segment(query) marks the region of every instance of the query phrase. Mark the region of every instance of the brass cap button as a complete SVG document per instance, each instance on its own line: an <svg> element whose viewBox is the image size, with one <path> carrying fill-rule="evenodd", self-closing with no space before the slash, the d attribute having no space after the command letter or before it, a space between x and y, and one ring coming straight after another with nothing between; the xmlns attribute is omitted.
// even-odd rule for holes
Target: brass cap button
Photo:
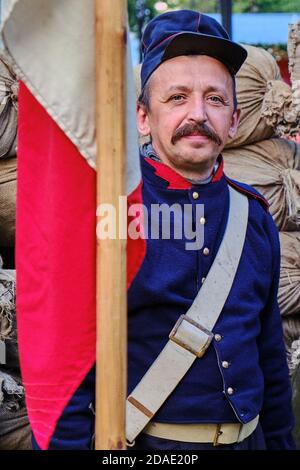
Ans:
<svg viewBox="0 0 300 470"><path fill-rule="evenodd" d="M220 334L215 334L214 337L217 342L221 341L222 337Z"/></svg>
<svg viewBox="0 0 300 470"><path fill-rule="evenodd" d="M222 367L226 369L229 367L229 362L225 361L222 362Z"/></svg>
<svg viewBox="0 0 300 470"><path fill-rule="evenodd" d="M203 217L201 217L200 220L200 224L203 225L206 223L206 219Z"/></svg>
<svg viewBox="0 0 300 470"><path fill-rule="evenodd" d="M209 248L205 247L203 250L203 254L206 256L208 256L210 252Z"/></svg>
<svg viewBox="0 0 300 470"><path fill-rule="evenodd" d="M234 389L232 387L228 387L227 390L228 395L233 395L234 393Z"/></svg>
<svg viewBox="0 0 300 470"><path fill-rule="evenodd" d="M195 191L195 192L192 193L193 200L194 198L195 200L199 198L199 193Z"/></svg>

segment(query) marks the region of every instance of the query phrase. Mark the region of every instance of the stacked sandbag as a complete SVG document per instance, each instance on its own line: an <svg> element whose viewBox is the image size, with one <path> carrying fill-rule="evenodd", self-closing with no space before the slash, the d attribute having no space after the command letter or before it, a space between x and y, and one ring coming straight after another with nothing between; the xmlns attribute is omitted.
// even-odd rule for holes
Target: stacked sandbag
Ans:
<svg viewBox="0 0 300 470"><path fill-rule="evenodd" d="M17 169L17 160L16 157L4 158L0 159L0 248L9 247L13 247L15 243L15 223L16 201L16 191Z"/></svg>
<svg viewBox="0 0 300 470"><path fill-rule="evenodd" d="M223 151L223 155L225 163L225 171L227 175L234 179L245 183L256 188L268 201L270 205L270 211L279 230L300 230L300 146L294 142L279 138L272 138L238 148L227 149Z"/></svg>
<svg viewBox="0 0 300 470"><path fill-rule="evenodd" d="M291 373L295 372L300 363L300 274L300 231L292 232L280 232L281 252L281 274L278 298L282 316L284 334L287 349L289 366Z"/></svg>
<svg viewBox="0 0 300 470"><path fill-rule="evenodd" d="M293 317L293 322L289 322L289 329L294 328L293 342L290 340L292 335L287 336L287 331L284 327L285 339L288 355L288 360L291 373L296 370L295 364L297 355L300 350L300 244L300 173L299 169L300 145L285 139L273 138L246 146L223 151L225 163L225 172L232 178L250 185L259 191L270 203L270 211L280 232L281 252L281 269L278 300L283 322L285 325L287 317ZM290 353L293 348L294 354Z"/></svg>
<svg viewBox="0 0 300 470"><path fill-rule="evenodd" d="M25 404L25 395L20 372L17 336L16 309L15 295L16 283L15 279L16 275L15 271L4 266L0 256L0 450L27 450L31 448L31 432ZM15 235L16 190L17 168L16 148L17 130L17 80L9 63L4 54L0 52L0 253L14 252Z"/></svg>
<svg viewBox="0 0 300 470"><path fill-rule="evenodd" d="M17 106L18 82L7 57L2 51L0 54L0 159L10 157L16 155L17 125Z"/></svg>
<svg viewBox="0 0 300 470"><path fill-rule="evenodd" d="M289 40L289 58L292 86L288 86L280 79L279 70L274 58L267 52L252 46L245 46L248 51L248 57L237 76L237 97L241 112L241 122L236 136L228 142L223 152L226 173L229 177L253 186L267 199L270 205L270 211L280 232L281 250L281 272L278 298L281 311L290 372L294 372L300 362L300 145L290 139L300 133L300 22L291 26Z"/></svg>
<svg viewBox="0 0 300 470"><path fill-rule="evenodd" d="M225 148L234 148L257 142L276 135L274 128L266 124L265 120L261 113L267 85L271 81L281 81L280 72L278 65L272 55L263 49L243 44L243 46L247 51L248 55L246 60L236 76L236 93L239 106L241 110L241 114L239 126L235 137L228 141Z"/></svg>
<svg viewBox="0 0 300 470"><path fill-rule="evenodd" d="M297 315L300 311L300 231L296 231L294 232L280 232L281 252L282 252L281 261L281 282L280 282L278 298L282 316L292 316Z"/></svg>
<svg viewBox="0 0 300 470"><path fill-rule="evenodd" d="M262 114L265 118L266 124L276 129L276 134L282 137L300 137L300 22L290 25L288 45L289 64L289 68L292 85L290 88L286 83L274 80L267 83L267 91L262 108Z"/></svg>
<svg viewBox="0 0 300 470"><path fill-rule="evenodd" d="M7 57L4 52L0 52L0 249L4 247L13 247L15 239L15 212L16 190L16 152L17 130L17 104L18 82Z"/></svg>
<svg viewBox="0 0 300 470"><path fill-rule="evenodd" d="M15 303L15 290L16 286L15 277L15 271L2 269L0 257L0 450L29 450L31 447L31 431L27 415L25 404L25 393L23 388L19 366L17 339L16 312Z"/></svg>
<svg viewBox="0 0 300 470"><path fill-rule="evenodd" d="M288 362L291 375L292 375L299 369L300 365L300 329L299 314L296 316L291 316L283 318L282 325L283 323L283 330L285 341Z"/></svg>

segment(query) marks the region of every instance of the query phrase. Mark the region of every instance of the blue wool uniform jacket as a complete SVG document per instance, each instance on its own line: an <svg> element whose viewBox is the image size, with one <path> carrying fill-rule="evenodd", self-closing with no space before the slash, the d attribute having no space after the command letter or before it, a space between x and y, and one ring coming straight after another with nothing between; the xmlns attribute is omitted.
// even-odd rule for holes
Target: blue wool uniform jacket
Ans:
<svg viewBox="0 0 300 470"><path fill-rule="evenodd" d="M191 216L195 225L196 204L204 204L204 246L197 250L185 250L186 239L172 239L174 224L179 223L175 216L171 221L171 239L147 239L147 251L143 263L128 292L129 317L128 322L128 391L131 392L154 361L168 340L168 336L179 316L189 309L213 262L224 234L229 210L229 184L249 198L249 217L245 243L237 273L230 293L220 316L213 330L215 338L204 356L196 361L177 387L155 415L155 421L173 423L211 423L234 422L247 423L259 414L268 449L293 449L291 434L293 423L291 407L291 393L277 297L280 266L280 249L277 229L268 211L268 204L253 188L230 180L224 175L222 160L212 182L202 185L193 185L164 164L141 157L143 184L143 201L149 212L149 227L151 204L191 204L193 208ZM198 193L197 200L194 193Z"/></svg>

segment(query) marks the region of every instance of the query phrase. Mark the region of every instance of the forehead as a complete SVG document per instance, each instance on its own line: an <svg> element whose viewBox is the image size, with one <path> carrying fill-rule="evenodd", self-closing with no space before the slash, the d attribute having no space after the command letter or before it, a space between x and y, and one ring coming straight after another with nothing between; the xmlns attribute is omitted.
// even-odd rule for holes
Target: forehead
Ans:
<svg viewBox="0 0 300 470"><path fill-rule="evenodd" d="M229 88L229 92L232 88L232 78L228 70L225 65L216 59L209 56L201 55L192 55L190 56L181 56L175 57L164 62L154 71L150 79L151 81L151 90L161 90L162 91L177 84L186 86L192 89L197 88L201 88L206 85L218 87L224 89Z"/></svg>

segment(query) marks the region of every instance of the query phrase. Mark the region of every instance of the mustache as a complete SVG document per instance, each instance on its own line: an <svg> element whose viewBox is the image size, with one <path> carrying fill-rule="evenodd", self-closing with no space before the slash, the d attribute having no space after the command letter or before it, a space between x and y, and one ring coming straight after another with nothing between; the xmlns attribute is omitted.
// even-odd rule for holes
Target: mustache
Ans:
<svg viewBox="0 0 300 470"><path fill-rule="evenodd" d="M219 145L221 145L222 141L219 136L204 123L187 123L175 131L171 139L171 143L174 145L180 138L190 135L194 133L198 133L200 135L205 136Z"/></svg>

